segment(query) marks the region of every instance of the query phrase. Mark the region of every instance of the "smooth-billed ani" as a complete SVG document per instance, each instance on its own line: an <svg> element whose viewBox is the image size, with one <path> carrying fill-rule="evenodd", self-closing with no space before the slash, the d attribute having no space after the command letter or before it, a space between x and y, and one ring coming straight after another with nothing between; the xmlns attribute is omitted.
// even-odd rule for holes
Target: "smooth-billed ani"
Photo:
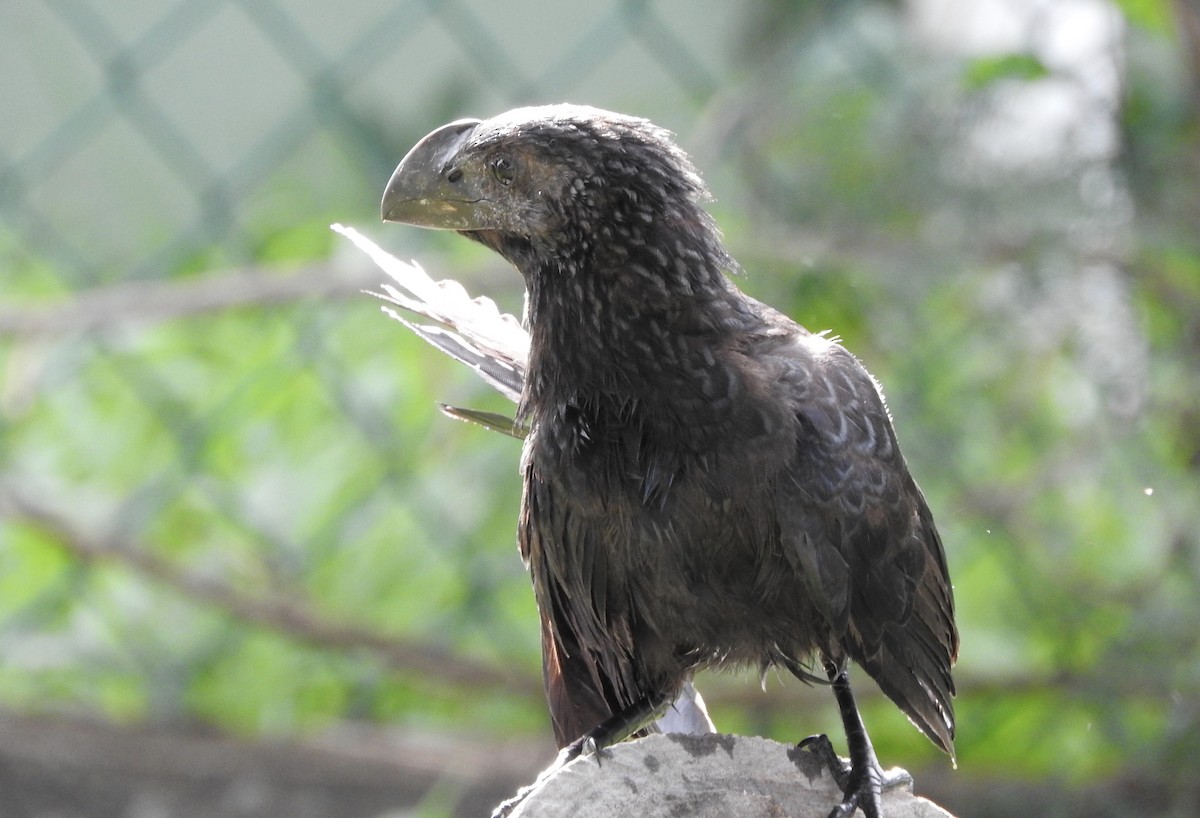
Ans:
<svg viewBox="0 0 1200 818"><path fill-rule="evenodd" d="M738 290L727 275L738 269L703 203L709 195L695 168L667 132L642 119L585 107L559 105L513 110L489 120L459 120L433 131L408 152L387 185L381 208L384 220L461 232L507 258L524 276L531 351L518 416L530 426L521 466L525 486L517 536L540 609L546 693L558 743L576 750L622 738L673 699L698 668L779 665L808 680L814 657L838 698L852 765L837 772L847 798L834 814L877 816L883 776L849 690L848 660L858 662L933 744L953 753L952 667L959 645L944 551L926 503L904 462L878 384L834 338L811 332ZM831 757L827 739L813 746Z"/></svg>

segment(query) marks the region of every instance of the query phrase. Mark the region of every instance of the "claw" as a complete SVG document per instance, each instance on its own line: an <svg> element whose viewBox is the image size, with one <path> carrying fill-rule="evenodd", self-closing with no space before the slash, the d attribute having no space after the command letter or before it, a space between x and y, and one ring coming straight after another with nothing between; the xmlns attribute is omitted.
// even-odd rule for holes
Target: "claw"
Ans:
<svg viewBox="0 0 1200 818"><path fill-rule="evenodd" d="M813 754L827 767L844 797L843 801L830 812L828 818L849 818L860 808L865 818L881 818L881 799L884 775L876 762L867 765L866 769L857 769L845 763L836 753L828 736L821 734L808 737L796 746Z"/></svg>
<svg viewBox="0 0 1200 818"><path fill-rule="evenodd" d="M882 793L893 788L912 785L913 779L907 771L897 768L885 772L880 766L872 751L869 755L864 769L856 769L838 756L828 736L821 734L805 738L796 747L813 754L828 768L837 785L842 792L845 800L830 812L828 818L849 818L859 809L866 818L880 818Z"/></svg>
<svg viewBox="0 0 1200 818"><path fill-rule="evenodd" d="M845 791L849 782L850 766L842 761L837 755L828 736L823 733L805 738L797 744L797 749L802 749L813 754L828 768L839 788Z"/></svg>

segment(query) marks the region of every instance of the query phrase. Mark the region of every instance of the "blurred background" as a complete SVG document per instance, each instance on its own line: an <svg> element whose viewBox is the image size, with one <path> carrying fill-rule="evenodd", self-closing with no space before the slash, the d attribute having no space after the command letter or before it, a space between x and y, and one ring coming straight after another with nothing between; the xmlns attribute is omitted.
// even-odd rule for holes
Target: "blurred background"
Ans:
<svg viewBox="0 0 1200 818"><path fill-rule="evenodd" d="M520 280L502 261L458 237L378 223L378 200L390 171L417 138L454 117L491 115L520 104L575 101L645 116L673 130L707 176L729 245L748 273L738 284L815 330L832 328L884 383L906 455L938 518L955 582L962 640L956 770L859 674L859 689L880 758L913 771L918 789L960 816L1192 816L1200 813L1200 66L1200 10L1193 0L750 0L738 3L626 0L565 4L471 0L174 0L41 0L0 5L0 793L0 816L477 816L552 758L530 588L515 550L518 442L440 417L435 402L508 409L469 373L386 318L368 294L382 274L327 226L336 220L362 229L397 254L520 311ZM829 691L750 673L699 678L718 728L794 741L818 730L841 734Z"/></svg>

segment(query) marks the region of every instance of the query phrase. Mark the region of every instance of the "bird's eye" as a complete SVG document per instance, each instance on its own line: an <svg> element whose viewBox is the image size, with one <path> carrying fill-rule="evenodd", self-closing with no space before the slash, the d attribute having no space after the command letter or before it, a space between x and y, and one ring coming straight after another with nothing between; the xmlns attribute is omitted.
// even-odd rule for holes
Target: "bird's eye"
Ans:
<svg viewBox="0 0 1200 818"><path fill-rule="evenodd" d="M512 161L507 156L501 156L493 159L491 163L492 172L496 179L502 184L507 186L513 182L515 175Z"/></svg>

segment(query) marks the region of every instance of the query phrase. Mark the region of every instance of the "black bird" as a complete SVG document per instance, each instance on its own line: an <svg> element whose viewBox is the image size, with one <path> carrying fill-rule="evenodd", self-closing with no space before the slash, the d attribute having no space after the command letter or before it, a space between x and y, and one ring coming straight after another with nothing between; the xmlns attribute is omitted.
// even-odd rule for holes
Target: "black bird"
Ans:
<svg viewBox="0 0 1200 818"><path fill-rule="evenodd" d="M857 710L848 679L849 659L861 665L934 745L953 753L952 667L959 647L944 551L925 499L907 469L877 382L834 338L814 333L739 291L727 276L739 269L703 204L708 191L688 158L667 132L642 119L576 105L516 109L488 120L459 120L431 132L408 153L389 180L381 205L384 220L460 232L500 253L524 276L530 347L518 418L529 430L522 456L524 491L517 536L540 610L546 692L557 741L571 755L627 737L675 698L699 668L779 665L804 680L828 680L839 704L852 764L843 770L824 736L806 741L832 765L846 799L832 814L878 816L883 774Z"/></svg>

